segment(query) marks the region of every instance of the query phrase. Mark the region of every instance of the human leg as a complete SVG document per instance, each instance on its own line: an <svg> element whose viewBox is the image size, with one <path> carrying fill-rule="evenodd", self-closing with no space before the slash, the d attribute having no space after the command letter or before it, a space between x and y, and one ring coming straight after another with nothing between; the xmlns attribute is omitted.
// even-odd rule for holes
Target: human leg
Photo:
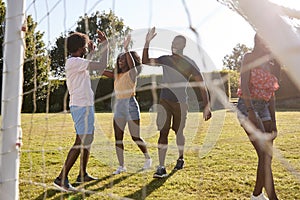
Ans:
<svg viewBox="0 0 300 200"><path fill-rule="evenodd" d="M80 153L80 147L81 141L78 135L76 135L75 143L73 145L69 151L66 159L62 169L59 175L54 181L54 186L56 186L59 190L67 192L68 191L75 191L76 189L69 183L68 176L70 170L73 166L77 159Z"/></svg>
<svg viewBox="0 0 300 200"><path fill-rule="evenodd" d="M172 116L171 108L166 100L162 99L160 100L160 104L158 107L157 120L156 120L158 128L160 131L158 142L158 148L159 164L160 166L164 166L165 164L165 159L168 147L168 136L170 128Z"/></svg>
<svg viewBox="0 0 300 200"><path fill-rule="evenodd" d="M264 185L266 192L267 193L270 200L277 200L278 198L275 191L275 188L273 176L272 169L271 164L272 166L272 152L270 151L266 152L265 153L265 185ZM272 144L268 144L271 146L272 146ZM272 143L271 141L270 143Z"/></svg>
<svg viewBox="0 0 300 200"><path fill-rule="evenodd" d="M124 165L124 145L123 143L124 131L126 124L126 120L122 118L115 118L113 122L114 131L115 137L115 145L117 157L119 164L119 166L116 171L113 172L114 175L119 174L126 171L126 167Z"/></svg>
<svg viewBox="0 0 300 200"><path fill-rule="evenodd" d="M276 200L278 199L276 194L275 189L272 171L271 164L272 164L273 144L273 140L268 140L270 139L269 135L271 135L271 133L264 132L264 133L261 132L256 139L257 140L251 140L252 143L257 153L258 157L258 163L257 170L256 181L253 193L254 196L258 196L262 194L262 189L265 188L266 192L268 195L269 199L273 199ZM268 123L263 123L268 125L270 124ZM267 126L265 126L267 131Z"/></svg>
<svg viewBox="0 0 300 200"><path fill-rule="evenodd" d="M273 140L266 140L266 147L264 152L265 160L265 183L264 187L265 187L267 193L270 200L277 200L278 198L275 191L275 187L272 170L272 166L273 150ZM272 125L270 120L268 120L263 122L266 132L265 134L271 135L272 129Z"/></svg>
<svg viewBox="0 0 300 200"><path fill-rule="evenodd" d="M143 153L146 159L150 159L145 141L140 137L140 120L130 120L132 121L128 121L128 126L131 137L133 141L137 144L139 148Z"/></svg>
<svg viewBox="0 0 300 200"><path fill-rule="evenodd" d="M143 168L143 169L147 169L151 168L152 162L152 160L148 152L148 150L145 141L141 138L140 133L140 120L130 120L129 122L128 120L128 125L129 131L131 135L132 140L137 144L139 148L142 152L143 153L145 158L145 162Z"/></svg>
<svg viewBox="0 0 300 200"><path fill-rule="evenodd" d="M261 146L262 145L258 143L260 142L256 140L253 141L253 139L251 142L255 149L258 157L257 169L256 172L256 179L254 188L253 193L254 196L257 196L261 194L264 186L265 184L265 168L264 164L265 162L265 158L263 150Z"/></svg>
<svg viewBox="0 0 300 200"><path fill-rule="evenodd" d="M124 166L124 145L123 143L124 131L126 124L126 123L125 119L121 118L115 118L113 122L114 131L115 139L115 145L117 157L118 161L120 166Z"/></svg>
<svg viewBox="0 0 300 200"><path fill-rule="evenodd" d="M80 149L81 141L80 137L77 134L76 137L75 142L69 151L63 167L58 177L61 179L65 179L68 175L70 170L76 161L80 153Z"/></svg>
<svg viewBox="0 0 300 200"><path fill-rule="evenodd" d="M176 142L178 149L178 159L183 159L184 157L184 151L185 139L184 132L183 132L185 127L188 109L188 105L185 103L172 103L171 106L172 106L173 116L173 121L172 128L175 132L176 136Z"/></svg>
<svg viewBox="0 0 300 200"><path fill-rule="evenodd" d="M97 178L90 176L87 172L87 166L89 159L91 145L94 139L94 134L84 134L79 136L81 140L80 151L80 168L79 173L76 180L77 183L88 182L93 180L97 180Z"/></svg>
<svg viewBox="0 0 300 200"><path fill-rule="evenodd" d="M130 98L128 104L128 110L126 113L126 119L128 123L128 126L131 137L133 141L137 144L139 148L143 153L146 159L150 159L146 145L145 141L141 138L140 133L140 111L138 103L135 97L134 96Z"/></svg>
<svg viewBox="0 0 300 200"><path fill-rule="evenodd" d="M241 124L249 138L249 139L253 146L257 154L258 158L257 168L256 173L256 179L254 188L253 193L251 197L251 199L257 199L261 196L263 196L262 191L265 184L265 169L264 162L265 164L264 147L263 131L264 133L265 131L261 121L260 114L259 116L260 111L264 110L265 106L259 102L252 101L254 108L256 119L251 119L255 121L253 121L249 120L246 106L244 103L243 99L240 98L238 102L237 109L238 107L238 118Z"/></svg>

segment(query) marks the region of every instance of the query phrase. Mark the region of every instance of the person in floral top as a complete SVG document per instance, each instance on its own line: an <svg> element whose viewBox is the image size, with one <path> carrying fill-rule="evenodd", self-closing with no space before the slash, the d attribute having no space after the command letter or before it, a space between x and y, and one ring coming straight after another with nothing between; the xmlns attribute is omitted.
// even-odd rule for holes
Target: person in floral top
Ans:
<svg viewBox="0 0 300 200"><path fill-rule="evenodd" d="M241 66L241 73L240 86L237 92L239 98L237 106L238 110L238 117L243 127L256 151L258 158L258 162L255 187L251 196L251 200L266 199L262 191L264 187L270 200L278 200L275 190L271 164L272 163L273 141L277 135L277 130L275 114L275 91L279 89L279 85L280 65L272 56L271 52L264 43L261 37L256 34L254 38L254 47L252 51L244 55Z"/></svg>

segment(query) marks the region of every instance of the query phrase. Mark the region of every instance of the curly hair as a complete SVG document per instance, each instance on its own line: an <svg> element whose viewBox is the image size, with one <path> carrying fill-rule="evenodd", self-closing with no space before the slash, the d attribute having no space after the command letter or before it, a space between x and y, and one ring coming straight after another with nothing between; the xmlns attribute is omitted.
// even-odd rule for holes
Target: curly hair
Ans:
<svg viewBox="0 0 300 200"><path fill-rule="evenodd" d="M134 61L135 68L136 66L139 74L141 71L141 67L138 66L141 66L142 63L141 58L137 53L136 51L129 51L129 52L131 55ZM122 53L118 55L116 63L116 67L117 73L121 73L123 72L121 68L120 68L118 63L119 59L123 56L125 56L125 53ZM127 67L127 70L125 71L129 71L130 69L126 60L127 59L125 59Z"/></svg>

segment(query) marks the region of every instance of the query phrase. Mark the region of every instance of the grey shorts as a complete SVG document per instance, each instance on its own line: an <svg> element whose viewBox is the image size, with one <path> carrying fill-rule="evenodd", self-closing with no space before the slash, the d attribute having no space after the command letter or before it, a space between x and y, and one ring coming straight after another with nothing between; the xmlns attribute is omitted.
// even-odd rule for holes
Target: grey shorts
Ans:
<svg viewBox="0 0 300 200"><path fill-rule="evenodd" d="M116 102L114 106L114 117L115 119L120 118L126 119L126 121L139 120L140 118L140 109L137 101L135 97L133 96L134 97L123 99L116 99Z"/></svg>
<svg viewBox="0 0 300 200"><path fill-rule="evenodd" d="M268 107L269 105L269 103L263 100L251 100L251 102L253 106L254 110L256 114L261 120L262 121L267 121L271 120L271 117L270 112ZM241 98L239 98L237 105L238 110L242 113L241 114L245 116L246 118L248 115L247 108L245 104L243 99Z"/></svg>
<svg viewBox="0 0 300 200"><path fill-rule="evenodd" d="M188 111L188 106L186 103L182 103L174 102L164 99L160 99L160 105L157 110L157 118L156 122L157 124L158 130L169 130L171 127L176 133L180 130L183 130L186 124L187 113ZM172 121L172 126L171 124Z"/></svg>

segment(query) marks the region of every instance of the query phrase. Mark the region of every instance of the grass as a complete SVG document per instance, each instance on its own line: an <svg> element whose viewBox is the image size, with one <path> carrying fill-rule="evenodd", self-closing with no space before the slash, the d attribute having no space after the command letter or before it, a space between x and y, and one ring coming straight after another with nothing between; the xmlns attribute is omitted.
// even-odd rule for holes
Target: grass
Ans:
<svg viewBox="0 0 300 200"><path fill-rule="evenodd" d="M137 146L132 142L127 130L125 136L125 162L127 166L128 172L119 175L111 176L118 165L114 147L114 142L111 113L96 113L96 132L88 168L89 173L99 178L99 180L81 185L73 184L85 192L71 193L62 193L54 189L52 182L60 171L69 149L73 143L75 136L73 124L70 114L22 114L23 144L21 151L20 178L20 199L70 199L74 200L85 199L145 199L149 200L182 199L199 199L203 200L214 199L249 199L254 186L255 180L257 158L255 152L243 130L240 126L234 113L227 111L215 111L210 122L201 121L202 113L189 113L185 133L186 137L185 168L172 173L177 157L177 152L174 135L171 130L170 134L169 147L166 162L169 175L166 179L153 179L152 176L158 163L156 146L158 135L155 124L155 113L142 113L141 119L141 133L148 145L149 151L153 159L153 169L142 172L138 170L143 166L143 157ZM291 200L300 198L300 112L277 112L277 117L279 134L275 142L275 148L273 162L273 170L276 190L280 199ZM70 182L74 183L78 173L78 162L76 162L69 175Z"/></svg>

